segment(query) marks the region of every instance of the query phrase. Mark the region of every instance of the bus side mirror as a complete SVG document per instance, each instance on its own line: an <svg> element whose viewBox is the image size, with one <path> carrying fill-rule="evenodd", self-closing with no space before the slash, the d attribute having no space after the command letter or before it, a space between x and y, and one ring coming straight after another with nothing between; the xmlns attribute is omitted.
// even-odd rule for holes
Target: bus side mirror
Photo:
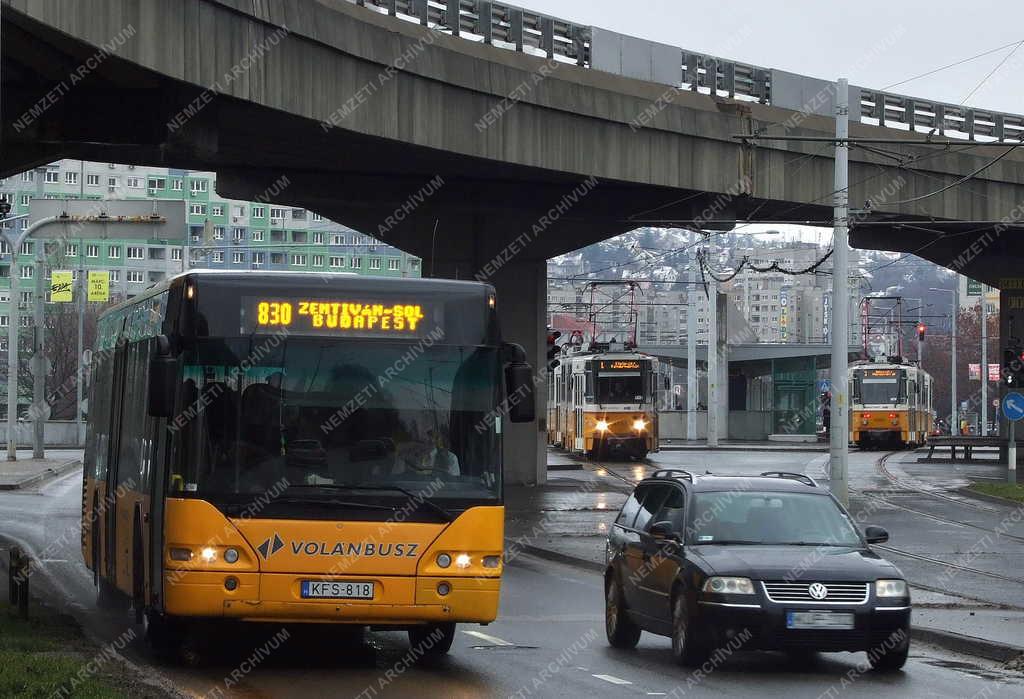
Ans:
<svg viewBox="0 0 1024 699"><path fill-rule="evenodd" d="M525 350L519 345L511 343L505 343L503 347L506 362L505 373L506 391L509 420L513 423L526 423L533 422L536 418L534 388L534 374L531 365L527 363Z"/></svg>
<svg viewBox="0 0 1024 699"><path fill-rule="evenodd" d="M528 423L534 421L536 417L534 392L533 387L533 371L531 366L523 361L507 365L505 371L507 398L509 409L509 418L512 423Z"/></svg>
<svg viewBox="0 0 1024 699"><path fill-rule="evenodd" d="M157 350L150 359L148 378L148 397L147 406L149 415L158 418L170 418L174 412L176 388L178 373L178 361L170 354L170 344L166 336L159 336L157 340Z"/></svg>

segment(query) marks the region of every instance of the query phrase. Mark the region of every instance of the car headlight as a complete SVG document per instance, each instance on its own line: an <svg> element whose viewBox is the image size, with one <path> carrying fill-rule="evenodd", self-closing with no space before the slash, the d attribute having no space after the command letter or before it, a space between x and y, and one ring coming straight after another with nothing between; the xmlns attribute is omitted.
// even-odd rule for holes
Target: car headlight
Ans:
<svg viewBox="0 0 1024 699"><path fill-rule="evenodd" d="M599 420L596 424L596 429L600 432L604 432L608 430L609 426L608 422L604 420Z"/></svg>
<svg viewBox="0 0 1024 699"><path fill-rule="evenodd" d="M646 426L646 422L642 419L638 419L633 422L633 429L639 431L645 430Z"/></svg>
<svg viewBox="0 0 1024 699"><path fill-rule="evenodd" d="M752 582L749 578L739 577L722 577L717 576L708 578L703 587L703 591L722 594L745 594L750 595L754 594L754 587Z"/></svg>
<svg viewBox="0 0 1024 699"><path fill-rule="evenodd" d="M880 580L876 581L876 597L883 598L900 598L908 596L908 590L906 582L903 580L892 579L894 580Z"/></svg>

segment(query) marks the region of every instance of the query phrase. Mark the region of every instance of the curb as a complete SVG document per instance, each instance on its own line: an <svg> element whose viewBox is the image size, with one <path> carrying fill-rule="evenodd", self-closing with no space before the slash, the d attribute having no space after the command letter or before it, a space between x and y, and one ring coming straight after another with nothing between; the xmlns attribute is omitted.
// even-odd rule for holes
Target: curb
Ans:
<svg viewBox="0 0 1024 699"><path fill-rule="evenodd" d="M585 469L581 464L547 464L547 471L581 471Z"/></svg>
<svg viewBox="0 0 1024 699"><path fill-rule="evenodd" d="M759 452L782 453L826 453L830 450L826 448L773 447L752 447L722 446L710 448L705 446L664 445L659 447L659 451L699 451L722 452Z"/></svg>
<svg viewBox="0 0 1024 699"><path fill-rule="evenodd" d="M968 487L955 489L956 491L966 497L973 498L993 503L1002 505L1016 509L1024 508L1024 503L1013 500L975 491Z"/></svg>
<svg viewBox="0 0 1024 699"><path fill-rule="evenodd" d="M911 626L911 636L913 640L937 646L955 652L1001 662L1007 662L1024 655L1024 648L980 638L927 627ZM532 545L520 545L519 549L527 554L594 572L603 573L605 568L602 564L575 556Z"/></svg>
<svg viewBox="0 0 1024 699"><path fill-rule="evenodd" d="M540 558L584 569L593 572L604 573L604 565L597 562L562 553L541 547L528 544L516 544L514 539L506 539L506 545L516 545L519 551Z"/></svg>
<svg viewBox="0 0 1024 699"><path fill-rule="evenodd" d="M63 463L55 467L48 468L41 472L16 483L0 483L0 491L7 491L24 489L69 473L82 465L81 459L74 459Z"/></svg>
<svg viewBox="0 0 1024 699"><path fill-rule="evenodd" d="M950 651L984 658L1000 662L1007 662L1024 655L1024 648L980 638L927 627L911 626L911 636L913 640L938 646Z"/></svg>

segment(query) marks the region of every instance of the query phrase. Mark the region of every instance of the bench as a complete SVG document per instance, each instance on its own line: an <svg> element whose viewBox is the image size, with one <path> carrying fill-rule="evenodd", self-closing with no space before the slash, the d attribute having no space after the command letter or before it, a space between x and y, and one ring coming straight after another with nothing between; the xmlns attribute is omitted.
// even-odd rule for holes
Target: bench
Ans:
<svg viewBox="0 0 1024 699"><path fill-rule="evenodd" d="M976 436L964 435L962 436L931 436L927 437L928 455L924 460L929 461L933 459L933 452L936 447L950 447L952 460L957 461L957 448L963 448L963 461L972 461L973 449L977 447L996 447L1001 449L1007 446L1009 440L996 436Z"/></svg>

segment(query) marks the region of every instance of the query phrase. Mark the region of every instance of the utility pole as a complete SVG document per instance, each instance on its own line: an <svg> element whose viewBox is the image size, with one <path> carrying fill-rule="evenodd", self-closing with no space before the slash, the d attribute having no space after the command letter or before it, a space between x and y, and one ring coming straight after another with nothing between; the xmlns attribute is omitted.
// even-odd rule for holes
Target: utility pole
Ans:
<svg viewBox="0 0 1024 699"><path fill-rule="evenodd" d="M83 417L84 341L84 317L87 307L86 298L87 290L83 260L84 253L83 240L80 236L78 240L78 276L75 292L78 296L77 345L76 404L76 428L77 442L78 446L84 446L85 434Z"/></svg>
<svg viewBox="0 0 1024 699"><path fill-rule="evenodd" d="M710 270L707 276L708 314L707 369L707 447L714 448L719 446L718 421L718 385L719 377L717 283L711 275ZM710 244L708 249L714 249Z"/></svg>
<svg viewBox="0 0 1024 699"><path fill-rule="evenodd" d="M697 312L696 267L698 260L695 248L690 255L688 295L687 324L687 441L693 441L697 440L697 421L698 391L696 354ZM699 232L695 236L699 238Z"/></svg>
<svg viewBox="0 0 1024 699"><path fill-rule="evenodd" d="M830 445L830 479L832 492L841 503L848 504L848 452L849 430L848 395L848 345L849 323L848 238L849 172L849 102L848 81L843 77L837 83L836 106L836 128L834 225L833 266L833 335L831 363L831 377L832 391Z"/></svg>
<svg viewBox="0 0 1024 699"><path fill-rule="evenodd" d="M35 253L35 285L33 315L33 351L31 362L33 381L33 392L32 409L29 417L33 418L33 459L45 459L44 444L44 432L46 415L44 409L46 404L45 397L46 358L44 352L44 333L45 275L46 265L44 240L37 240Z"/></svg>
<svg viewBox="0 0 1024 699"><path fill-rule="evenodd" d="M988 367L987 344L988 340L986 299L987 285L983 284L981 292L980 305L981 331L981 364L980 368L981 388L981 400L980 423L978 434L982 436L987 436L988 430L987 418L988 408Z"/></svg>
<svg viewBox="0 0 1024 699"><path fill-rule="evenodd" d="M959 429L958 408L957 373L957 344L958 318L960 303L959 285L961 276L956 272L954 283L953 296L951 352L951 435L955 434L954 430Z"/></svg>

